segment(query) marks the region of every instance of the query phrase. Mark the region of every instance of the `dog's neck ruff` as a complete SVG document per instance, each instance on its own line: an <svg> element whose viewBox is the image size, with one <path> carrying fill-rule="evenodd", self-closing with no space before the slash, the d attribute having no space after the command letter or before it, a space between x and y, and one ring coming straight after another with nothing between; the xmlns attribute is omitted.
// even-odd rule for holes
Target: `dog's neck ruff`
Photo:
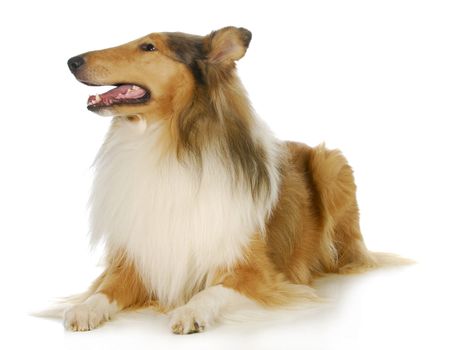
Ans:
<svg viewBox="0 0 455 350"><path fill-rule="evenodd" d="M231 267L240 260L253 234L262 230L278 196L280 147L266 127L257 120L252 137L264 147L266 166L270 180L270 191L258 198L254 198L248 186L233 180L232 172L217 151L209 146L204 149L202 156L202 168L187 162L178 161L175 153L162 148L165 121L146 126L145 121L132 123L118 117L114 122L95 162L96 171L91 199L91 226L92 242L104 241L109 251L125 253L134 263L147 289L166 307L173 307L183 304L197 291L210 282L210 278L217 270Z"/></svg>

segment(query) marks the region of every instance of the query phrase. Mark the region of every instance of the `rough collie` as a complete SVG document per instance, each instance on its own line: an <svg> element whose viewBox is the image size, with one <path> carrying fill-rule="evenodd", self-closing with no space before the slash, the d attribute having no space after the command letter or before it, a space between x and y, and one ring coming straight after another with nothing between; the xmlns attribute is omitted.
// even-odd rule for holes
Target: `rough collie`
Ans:
<svg viewBox="0 0 455 350"><path fill-rule="evenodd" d="M359 227L359 216L352 170L341 153L321 146L312 148L300 143L278 141L262 121L257 118L236 73L235 62L244 56L252 36L246 28L226 27L203 36L174 33L154 33L117 47L85 53L70 59L67 64L77 80L88 85L115 87L105 93L88 97L87 109L100 115L113 117L112 125L94 163L96 171L91 198L91 235L93 244L102 242L106 250L106 268L80 300L63 313L65 328L77 331L91 330L122 310L154 306L170 314L170 329L177 334L200 332L217 320L227 308L245 301L271 307L281 306L317 297L310 285L314 278L326 273L349 273L377 266L382 258L366 249Z"/></svg>

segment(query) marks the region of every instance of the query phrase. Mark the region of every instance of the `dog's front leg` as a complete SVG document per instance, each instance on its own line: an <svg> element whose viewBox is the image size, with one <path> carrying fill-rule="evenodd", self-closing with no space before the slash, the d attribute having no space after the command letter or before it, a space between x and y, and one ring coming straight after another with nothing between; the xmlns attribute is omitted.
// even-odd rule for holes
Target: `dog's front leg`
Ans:
<svg viewBox="0 0 455 350"><path fill-rule="evenodd" d="M95 328L105 321L110 320L120 309L115 301L111 302L105 294L101 293L95 293L89 297L83 302L72 306L65 311L64 316L64 325L66 329L76 331L87 331Z"/></svg>
<svg viewBox="0 0 455 350"><path fill-rule="evenodd" d="M66 329L76 331L83 331L92 330L111 318L121 310L139 308L153 304L153 298L146 290L139 275L136 270L134 264L126 259L124 254L110 256L107 260L107 265L106 269L93 284L82 300L67 309L64 314L64 325Z"/></svg>
<svg viewBox="0 0 455 350"><path fill-rule="evenodd" d="M207 288L198 293L191 298L189 302L184 305L173 310L170 314L170 326L173 333L178 334L188 334L200 332L215 322L229 306L238 305L244 302L252 302L251 300L239 293L233 289L220 285L216 285Z"/></svg>
<svg viewBox="0 0 455 350"><path fill-rule="evenodd" d="M201 331L219 318L230 306L257 305L272 307L288 304L298 301L313 301L318 299L312 288L304 285L296 285L287 280L285 276L277 270L267 254L267 243L260 235L256 235L251 241L249 246L245 253L244 259L231 269L219 270L212 281L213 285L196 294L188 303L172 311L170 325L173 332L177 334L189 334Z"/></svg>

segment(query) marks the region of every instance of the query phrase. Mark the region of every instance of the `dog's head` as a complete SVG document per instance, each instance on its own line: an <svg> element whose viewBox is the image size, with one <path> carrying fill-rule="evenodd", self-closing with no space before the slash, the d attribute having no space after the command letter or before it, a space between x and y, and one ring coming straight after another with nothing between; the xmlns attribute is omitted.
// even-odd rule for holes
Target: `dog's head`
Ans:
<svg viewBox="0 0 455 350"><path fill-rule="evenodd" d="M177 114L190 102L198 87L210 85L214 75L221 79L226 79L235 66L235 61L243 57L251 39L251 33L244 28L226 27L205 36L198 36L179 33L154 33L120 46L103 50L89 52L69 59L68 64L71 71L79 81L88 85L116 87L103 94L90 96L87 103L88 109L101 115L110 116L144 116L148 118L165 118Z"/></svg>

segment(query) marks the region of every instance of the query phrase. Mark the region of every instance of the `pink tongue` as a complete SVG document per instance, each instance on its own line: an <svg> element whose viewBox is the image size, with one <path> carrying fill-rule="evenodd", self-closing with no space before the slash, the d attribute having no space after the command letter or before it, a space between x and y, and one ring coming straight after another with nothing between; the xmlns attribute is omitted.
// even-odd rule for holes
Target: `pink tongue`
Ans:
<svg viewBox="0 0 455 350"><path fill-rule="evenodd" d="M138 86L130 84L124 84L126 85L121 85L102 94L98 95L93 95L89 96L87 103L88 106L97 105L109 106L116 102L122 102L128 100L132 100L137 99L143 97L146 93L146 91Z"/></svg>

